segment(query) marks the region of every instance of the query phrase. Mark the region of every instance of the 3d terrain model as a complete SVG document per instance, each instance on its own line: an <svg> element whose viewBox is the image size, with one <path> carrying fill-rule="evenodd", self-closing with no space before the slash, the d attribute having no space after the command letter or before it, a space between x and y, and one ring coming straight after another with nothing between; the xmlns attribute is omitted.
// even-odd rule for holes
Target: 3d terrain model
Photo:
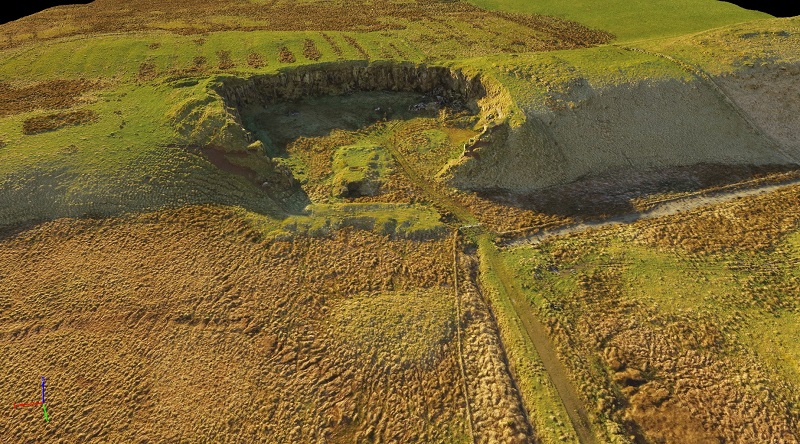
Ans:
<svg viewBox="0 0 800 444"><path fill-rule="evenodd" d="M0 442L101 443L800 443L800 18L778 18L715 0L170 0L97 0L89 4L55 7L0 26L0 400Z"/></svg>

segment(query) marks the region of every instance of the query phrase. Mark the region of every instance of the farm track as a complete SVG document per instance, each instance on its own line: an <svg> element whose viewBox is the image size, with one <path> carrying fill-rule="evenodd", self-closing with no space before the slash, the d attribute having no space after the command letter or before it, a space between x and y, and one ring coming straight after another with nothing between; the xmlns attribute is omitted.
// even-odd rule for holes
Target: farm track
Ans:
<svg viewBox="0 0 800 444"><path fill-rule="evenodd" d="M520 238L513 239L503 242L502 246L534 245L550 238L583 232L592 229L598 229L611 226L630 224L637 221L653 219L663 217L741 198L767 193L785 188L794 185L800 184L800 178L778 184L768 184L742 189L736 189L732 191L723 191L708 193L702 193L666 200L661 202L653 208L644 212L630 213L599 221L588 221L566 226L549 231L541 232Z"/></svg>
<svg viewBox="0 0 800 444"><path fill-rule="evenodd" d="M503 290L506 296L510 301L526 333L533 344L539 357L551 380L564 406L580 442L584 444L591 444L597 442L586 410L573 384L567 375L567 370L560 360L544 326L534 314L525 298L513 284L514 280L509 271L497 255L497 251L490 239L484 244L489 246L486 252L489 263L503 286Z"/></svg>
<svg viewBox="0 0 800 444"><path fill-rule="evenodd" d="M436 185L421 175L396 147L394 141L387 138L385 145L408 177L418 185L435 206L446 210L455 216L462 225L474 226L478 228L478 236L488 241L482 243L488 251L483 252L489 257L491 263L503 285L505 293L511 300L513 308L521 321L528 339L534 346L564 406L572 424L581 443L589 444L597 442L586 412L574 386L567 376L566 369L558 359L555 348L543 326L533 314L513 285L513 279L497 256L497 251L490 234L477 223L477 218L466 208L444 194ZM394 126L389 128L390 135Z"/></svg>
<svg viewBox="0 0 800 444"><path fill-rule="evenodd" d="M463 337L461 324L462 320L462 311L459 290L458 263L458 232L456 231L453 236L453 280L456 320L457 345L459 365L464 393L468 425L471 440L474 444L476 440L474 429L474 422L472 410L469 399L470 396L468 386L466 372L466 366L464 360L463 341Z"/></svg>

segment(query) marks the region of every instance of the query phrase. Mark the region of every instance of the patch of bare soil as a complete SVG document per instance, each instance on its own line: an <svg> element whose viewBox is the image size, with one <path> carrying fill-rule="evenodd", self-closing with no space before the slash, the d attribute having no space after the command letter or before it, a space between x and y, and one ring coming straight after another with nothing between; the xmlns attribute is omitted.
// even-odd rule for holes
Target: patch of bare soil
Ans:
<svg viewBox="0 0 800 444"><path fill-rule="evenodd" d="M94 111L88 110L73 111L34 117L27 119L23 122L23 133L27 135L32 135L57 130L69 126L75 126L90 123L96 121L98 117Z"/></svg>
<svg viewBox="0 0 800 444"><path fill-rule="evenodd" d="M207 206L159 212L121 219L93 220L61 219L7 235L0 242L0 365L7 371L0 382L0 397L11 402L36 401L40 375L47 376L49 425L43 421L41 409L18 409L0 417L4 437L20 442L42 439L67 442L92 440L134 442L202 441L249 442L461 442L468 434L456 344L452 340L453 323L410 304L404 311L400 294L445 295L452 308L452 253L449 241L397 241L360 231L341 230L329 238L266 242L233 210ZM392 336L392 341L377 343L371 335L362 336L360 344L343 342L331 315L357 295L361 302L380 296L382 304L402 304L393 310L428 328L419 332L399 319L393 325L410 336ZM415 344L424 344L424 359L407 359L403 351ZM382 350L383 361L374 361L373 353Z"/></svg>
<svg viewBox="0 0 800 444"><path fill-rule="evenodd" d="M0 82L0 116L4 116L28 112L37 109L59 109L68 108L79 103L82 95L87 92L102 87L99 82L81 79L82 80L52 80L24 86L13 86L6 83Z"/></svg>

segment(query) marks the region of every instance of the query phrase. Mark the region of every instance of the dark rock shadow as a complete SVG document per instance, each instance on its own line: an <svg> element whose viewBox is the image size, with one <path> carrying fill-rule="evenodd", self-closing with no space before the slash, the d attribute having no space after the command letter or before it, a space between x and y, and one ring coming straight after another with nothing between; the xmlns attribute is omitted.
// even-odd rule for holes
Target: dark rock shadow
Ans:
<svg viewBox="0 0 800 444"><path fill-rule="evenodd" d="M614 171L599 176L583 178L568 184L546 188L534 194L515 194L502 190L487 190L478 192L479 196L489 199L501 204L534 211L540 213L573 218L586 221L599 220L640 211L633 203L639 200L646 204L647 199L672 193L688 193L706 190L711 191L717 188L767 176L771 174L800 171L800 167L793 165L733 165L703 163L695 165L645 171Z"/></svg>

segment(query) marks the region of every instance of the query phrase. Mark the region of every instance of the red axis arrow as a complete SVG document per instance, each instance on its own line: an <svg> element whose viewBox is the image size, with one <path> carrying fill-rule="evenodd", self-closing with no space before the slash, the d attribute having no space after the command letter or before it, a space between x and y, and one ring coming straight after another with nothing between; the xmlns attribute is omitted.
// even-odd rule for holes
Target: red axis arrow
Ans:
<svg viewBox="0 0 800 444"><path fill-rule="evenodd" d="M14 403L14 407L15 409L18 407L25 407L42 405L42 402L36 402L32 403L18 403L20 404Z"/></svg>

